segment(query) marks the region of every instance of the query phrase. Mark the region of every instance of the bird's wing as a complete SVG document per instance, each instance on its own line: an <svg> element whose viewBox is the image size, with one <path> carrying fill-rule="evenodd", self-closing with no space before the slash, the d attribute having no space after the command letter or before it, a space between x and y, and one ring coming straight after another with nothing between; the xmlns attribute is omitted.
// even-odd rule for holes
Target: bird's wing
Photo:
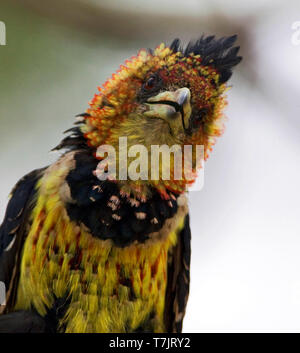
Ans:
<svg viewBox="0 0 300 353"><path fill-rule="evenodd" d="M0 305L0 312L8 312L14 305L16 297L22 248L30 226L30 214L34 206L36 191L35 186L45 169L45 168L33 171L22 178L16 185L12 191L3 222L0 228L0 281L5 284L6 294L6 305Z"/></svg>
<svg viewBox="0 0 300 353"><path fill-rule="evenodd" d="M189 215L185 217L184 227L178 235L178 240L176 246L174 247L169 255L168 270L168 280L166 292L165 313L165 325L168 332L178 333L182 331L182 324L189 293L190 271L190 261L191 249L190 244L191 238L191 234L189 222Z"/></svg>

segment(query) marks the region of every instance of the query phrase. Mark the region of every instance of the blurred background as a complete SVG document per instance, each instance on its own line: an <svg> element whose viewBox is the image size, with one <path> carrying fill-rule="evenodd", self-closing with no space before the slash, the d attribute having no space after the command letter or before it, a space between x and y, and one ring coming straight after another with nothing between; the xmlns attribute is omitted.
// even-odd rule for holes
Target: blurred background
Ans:
<svg viewBox="0 0 300 353"><path fill-rule="evenodd" d="M162 41L169 43L177 36L186 43L202 34L230 35L236 33L244 60L235 70L231 83L233 87L228 94L229 105L226 111L228 118L225 134L219 140L205 167L205 184L203 190L190 193L192 238L191 292L184 327L184 332L300 332L300 84L300 42L291 39L295 31L291 25L300 19L300 1L279 1L164 0L53 0L49 2L34 0L0 0L0 20L6 24L7 46L0 46L0 176L0 220L3 218L10 190L19 178L33 169L44 166L57 159L58 154L48 152L62 139L62 131L72 126L75 115L84 111L88 102L101 84L112 74L125 59L136 54L138 49L157 46Z"/></svg>

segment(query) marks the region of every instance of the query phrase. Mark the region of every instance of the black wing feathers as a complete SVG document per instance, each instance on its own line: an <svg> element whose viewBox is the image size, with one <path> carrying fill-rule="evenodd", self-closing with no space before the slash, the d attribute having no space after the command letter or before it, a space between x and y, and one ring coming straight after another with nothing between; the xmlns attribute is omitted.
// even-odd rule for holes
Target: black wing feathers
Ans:
<svg viewBox="0 0 300 353"><path fill-rule="evenodd" d="M0 227L0 256L7 247L19 229L22 217L24 214L24 209L31 195L39 175L40 170L35 170L25 176L16 184L11 193L11 197L9 201L3 223Z"/></svg>
<svg viewBox="0 0 300 353"><path fill-rule="evenodd" d="M189 223L189 215L187 215L185 219L184 227L178 236L178 241L173 251L169 254L168 275L168 280L166 292L165 311L165 323L167 332L180 333L182 330L182 324L189 293L190 271L190 261L191 249L190 245L191 239L191 233Z"/></svg>
<svg viewBox="0 0 300 353"><path fill-rule="evenodd" d="M6 298L6 312L13 304L16 296L20 261L20 254L22 250L23 244L27 234L27 225L29 216L34 204L34 198L36 191L35 186L45 168L36 170L23 177L15 186L11 194L11 198L8 204L4 220L0 228L0 281L5 283L7 293Z"/></svg>

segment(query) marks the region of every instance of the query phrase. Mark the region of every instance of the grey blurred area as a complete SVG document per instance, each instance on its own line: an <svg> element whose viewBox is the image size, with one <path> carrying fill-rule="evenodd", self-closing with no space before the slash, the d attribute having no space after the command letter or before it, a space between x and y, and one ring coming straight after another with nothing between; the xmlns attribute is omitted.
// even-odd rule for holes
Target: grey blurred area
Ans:
<svg viewBox="0 0 300 353"><path fill-rule="evenodd" d="M232 87L228 95L229 105L226 111L228 118L225 134L219 139L213 152L205 166L205 184L203 190L190 193L192 237L191 293L184 325L184 332L300 332L300 116L300 45L293 41L293 23L300 21L300 1L268 1L174 0L102 0L53 0L49 2L34 0L0 0L0 20L6 24L7 46L0 46L0 162L1 173L0 196L0 217L3 218L10 190L19 178L33 169L44 166L57 159L58 154L48 152L63 138L62 132L72 126L75 115L84 111L97 88L129 57L136 54L139 49L153 47L163 41L169 43L177 36L185 43L204 34L228 35L237 33L243 61L236 70L231 81Z"/></svg>

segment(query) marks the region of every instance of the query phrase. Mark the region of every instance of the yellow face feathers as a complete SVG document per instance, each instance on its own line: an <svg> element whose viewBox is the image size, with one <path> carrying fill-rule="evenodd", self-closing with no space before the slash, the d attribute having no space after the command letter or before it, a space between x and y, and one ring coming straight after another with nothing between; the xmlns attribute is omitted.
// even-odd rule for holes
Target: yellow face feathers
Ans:
<svg viewBox="0 0 300 353"><path fill-rule="evenodd" d="M200 109L206 109L216 101L224 91L224 85L218 86L218 74L216 69L201 66L201 56L192 54L187 57L183 56L181 52L173 53L171 49L162 44L155 49L153 55L145 50L141 50L138 55L125 62L115 74L101 87L99 87L99 91L90 102L90 107L87 111L88 116L82 129L91 146L97 147L101 144L108 143L114 129L132 113L141 114L141 111L147 110L147 107L141 107L141 103L138 98L143 85L145 91L149 90L151 94L151 87L148 88L147 81L153 74L158 74L162 84L161 91L172 92L179 88L189 87L191 94L191 104ZM150 117L152 113L147 111L146 116ZM143 139L144 135L139 137Z"/></svg>

